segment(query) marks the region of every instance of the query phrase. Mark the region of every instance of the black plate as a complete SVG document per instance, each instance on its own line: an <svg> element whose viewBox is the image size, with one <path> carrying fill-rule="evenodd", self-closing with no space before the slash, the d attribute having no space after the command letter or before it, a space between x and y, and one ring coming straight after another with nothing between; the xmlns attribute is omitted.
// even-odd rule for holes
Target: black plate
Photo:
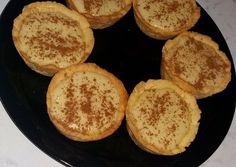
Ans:
<svg viewBox="0 0 236 167"><path fill-rule="evenodd" d="M92 167L121 166L126 167L143 166L147 167L152 166L197 166L204 162L218 147L226 135L231 123L235 109L236 89L235 74L231 55L224 39L216 25L203 9L201 11L201 17L199 21L192 30L211 36L220 45L220 49L226 53L231 62L232 68L232 79L225 91L208 98L197 101L202 112L202 116L199 131L195 140L187 150L186 152L175 156L160 156L147 153L138 148L129 137L125 127L125 121L122 125L114 134L107 138L99 141L86 143L79 142L75 142L64 137L57 131L49 120L46 110L45 97L46 92L50 79L32 71L26 66L18 54L12 42L11 33L13 20L21 11L24 5L29 4L33 0L11 0L1 15L0 24L0 79L1 84L0 89L2 103L13 121L26 137L47 154L63 164L69 166ZM160 78L160 72L161 50L165 42L149 38L140 31L136 25L131 11L116 24L110 28L94 31L95 39L96 40L94 49L87 62L94 62L113 73L124 82L129 93L139 81L151 78L157 79ZM59 2L65 4L64 0Z"/></svg>

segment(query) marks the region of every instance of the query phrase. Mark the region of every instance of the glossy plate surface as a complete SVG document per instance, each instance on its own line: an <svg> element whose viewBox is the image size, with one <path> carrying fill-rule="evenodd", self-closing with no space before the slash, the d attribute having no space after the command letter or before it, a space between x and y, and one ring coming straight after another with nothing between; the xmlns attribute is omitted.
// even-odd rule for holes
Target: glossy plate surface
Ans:
<svg viewBox="0 0 236 167"><path fill-rule="evenodd" d="M203 9L201 11L201 17L199 21L192 30L204 34L208 35L220 45L220 49L226 53L232 64L232 79L225 91L208 98L197 101L202 112L202 116L198 133L196 139L184 153L174 156L160 156L147 153L138 148L131 140L125 127L125 122L123 121L122 126L111 136L105 139L99 141L86 143L79 142L75 142L66 138L57 131L49 120L46 110L45 96L50 79L34 72L28 68L18 54L12 41L11 32L14 18L21 12L23 6L33 2L32 0L11 0L1 15L0 24L0 85L1 100L6 110L16 125L28 139L47 154L63 164L68 166L91 167L121 167L139 167L143 166L147 167L156 166L197 166L204 162L218 147L226 135L232 120L235 108L236 89L235 74L231 55L224 39L216 25ZM140 31L134 21L132 9L128 14L112 27L106 29L94 31L95 39L95 46L93 51L87 62L93 62L106 69L111 72L123 81L125 86L130 94L136 84L142 80L152 79L156 79L160 78L161 49L165 42L149 38ZM57 1L64 4L64 1Z"/></svg>

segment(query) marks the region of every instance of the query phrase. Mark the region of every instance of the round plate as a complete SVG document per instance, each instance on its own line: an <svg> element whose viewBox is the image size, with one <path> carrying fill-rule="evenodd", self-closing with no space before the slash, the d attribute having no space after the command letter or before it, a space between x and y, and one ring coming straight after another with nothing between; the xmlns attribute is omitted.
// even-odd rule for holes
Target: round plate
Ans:
<svg viewBox="0 0 236 167"><path fill-rule="evenodd" d="M201 18L192 30L204 34L208 35L219 44L221 50L225 52L231 62L232 68L232 79L228 86L224 91L213 96L198 101L199 106L202 111L199 130L195 140L185 152L181 154L173 156L163 156L153 155L143 151L134 144L130 138L127 132L124 121L121 126L114 134L107 138L99 141L83 143L70 140L65 137L58 132L49 120L46 109L46 91L51 78L38 74L28 68L18 54L13 43L11 33L14 18L21 13L22 7L34 1L30 0L11 0L1 15L0 24L0 77L1 83L0 90L2 103L11 118L24 135L43 151L64 165L86 167L90 166L103 167L110 166L114 167L143 166L147 167L152 166L197 166L204 162L218 147L226 135L231 123L235 109L236 89L235 74L231 55L224 39L216 25L203 9L201 11ZM95 42L95 46L92 53L86 62L94 62L112 73L122 80L129 93L130 93L136 84L143 80L160 78L160 73L161 51L165 41L155 40L148 37L141 32L134 21L132 9L128 14L112 27L101 30L94 30ZM58 1L64 4L64 1Z"/></svg>

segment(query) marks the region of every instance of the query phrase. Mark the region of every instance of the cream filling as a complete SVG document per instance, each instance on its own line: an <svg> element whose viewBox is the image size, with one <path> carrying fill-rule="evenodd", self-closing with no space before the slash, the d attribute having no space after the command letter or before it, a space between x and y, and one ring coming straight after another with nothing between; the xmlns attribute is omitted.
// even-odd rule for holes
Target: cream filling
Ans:
<svg viewBox="0 0 236 167"><path fill-rule="evenodd" d="M179 1L173 0L157 0L159 1L151 0L137 0L137 3L138 9L143 19L147 22L153 26L158 28L172 31L177 29L184 25L191 17L193 11L192 10L192 2L189 2L189 0L183 0Z"/></svg>
<svg viewBox="0 0 236 167"><path fill-rule="evenodd" d="M112 123L116 120L118 112L117 111L119 106L120 100L119 94L117 90L111 81L105 77L92 72L78 72L72 75L72 79L68 78L59 83L55 88L51 95L52 100L51 115L58 120L59 120L66 124L69 128L83 133L90 134L97 134L107 129L112 126Z"/></svg>
<svg viewBox="0 0 236 167"><path fill-rule="evenodd" d="M116 12L118 12L122 9L124 4L122 0L88 0L77 0L77 8L79 12L84 13L89 13L91 15L96 16L111 15Z"/></svg>
<svg viewBox="0 0 236 167"><path fill-rule="evenodd" d="M201 90L202 89L214 86L216 86L224 80L224 76L225 72L224 68L225 66L224 62L217 54L214 49L207 45L199 41L191 40L188 37L184 36L178 42L175 46L168 50L168 54L164 55L168 66L171 70L171 72L190 84Z"/></svg>
<svg viewBox="0 0 236 167"><path fill-rule="evenodd" d="M32 14L25 18L20 31L19 35L20 37L20 41L23 52L27 53L27 57L29 58L31 62L37 63L41 65L45 65L54 64L61 68L64 68L72 64L80 62L83 57L84 53L85 45L82 39L82 33L78 22L73 20L65 15L61 13L57 12L45 12L43 13L38 13Z"/></svg>
<svg viewBox="0 0 236 167"><path fill-rule="evenodd" d="M133 106L132 113L133 117L137 119L135 123L141 137L147 142L152 145L153 145L159 149L166 150L173 150L178 149L186 136L188 136L189 131L191 128L191 111L189 111L188 105L184 102L180 96L171 89L166 88L160 90L156 89L150 90L145 90L139 97L135 102ZM143 121L137 121L141 119Z"/></svg>

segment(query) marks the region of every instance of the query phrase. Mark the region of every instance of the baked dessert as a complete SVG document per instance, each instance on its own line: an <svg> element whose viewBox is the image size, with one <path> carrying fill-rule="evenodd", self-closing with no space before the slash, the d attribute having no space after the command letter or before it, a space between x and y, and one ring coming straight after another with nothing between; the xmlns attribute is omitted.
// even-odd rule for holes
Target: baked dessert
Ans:
<svg viewBox="0 0 236 167"><path fill-rule="evenodd" d="M89 26L89 24L84 16L81 15L76 12L69 9L60 3L52 2L46 1L48 2L38 2L32 3L24 7L23 11L19 16L15 18L12 33L13 41L18 52L28 66L33 70L37 72L46 76L52 76L58 71L67 67L73 64L81 63L85 61L88 57L92 50L94 45L94 38L93 33Z"/></svg>
<svg viewBox="0 0 236 167"><path fill-rule="evenodd" d="M168 40L165 44L162 50L162 56L161 73L163 79L167 79L172 81L178 85L182 89L194 95L198 99L207 97L220 92L224 90L227 86L231 78L231 66L230 62L227 57L223 52L219 50L218 44L212 40L209 36L194 32L184 32L172 40Z"/></svg>
<svg viewBox="0 0 236 167"><path fill-rule="evenodd" d="M123 119L128 97L126 90L121 81L112 74L94 64L88 63L83 63L81 64L73 65L55 74L49 85L47 93L47 110L51 121L60 132L67 137L76 141L95 141L107 137L117 130Z"/></svg>
<svg viewBox="0 0 236 167"><path fill-rule="evenodd" d="M171 82L166 80L149 80L146 82L141 82L137 84L130 96L128 102L127 106L126 115L127 127L129 134L135 143L141 148L146 151L154 154L165 155L174 155L183 152L190 144L194 140L198 130L199 124L200 115L201 111L199 109L195 98L190 94L182 90L177 86Z"/></svg>
<svg viewBox="0 0 236 167"><path fill-rule="evenodd" d="M158 39L162 39L160 40L171 38L189 29L194 26L197 22L200 16L200 9L196 4L195 0L183 0L179 1L175 0L133 0L133 6L135 19L137 24L143 33L153 38Z"/></svg>
<svg viewBox="0 0 236 167"><path fill-rule="evenodd" d="M132 2L131 0L67 0L67 3L70 8L75 10L86 17L88 20L91 26L91 28L96 29L101 29L106 28L114 24L119 20L130 10Z"/></svg>

